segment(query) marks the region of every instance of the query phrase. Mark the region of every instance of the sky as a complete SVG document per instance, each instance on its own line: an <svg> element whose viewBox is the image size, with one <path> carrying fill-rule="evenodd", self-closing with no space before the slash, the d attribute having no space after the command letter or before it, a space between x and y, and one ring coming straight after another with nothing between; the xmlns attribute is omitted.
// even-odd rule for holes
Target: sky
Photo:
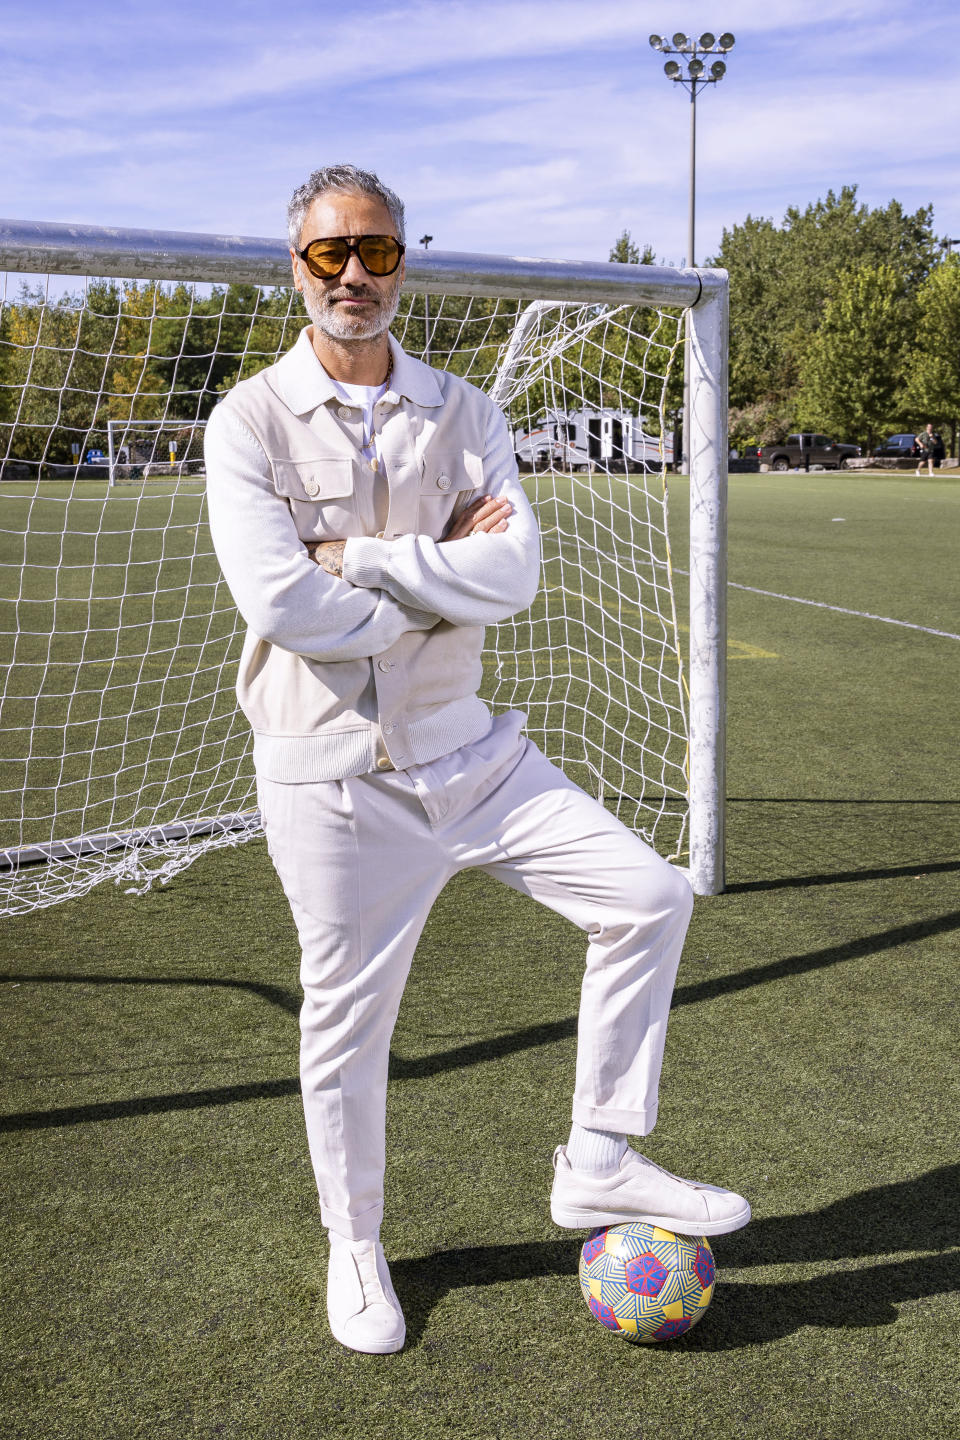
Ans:
<svg viewBox="0 0 960 1440"><path fill-rule="evenodd" d="M935 233L960 240L960 89L951 76L957 0L621 0L337 0L228 0L44 0L5 0L0 45L0 215L7 218L282 237L288 195L319 164L349 162L373 169L406 200L409 241L429 232L435 249L601 260L624 229L667 264L686 264L690 105L686 90L666 78L648 35L732 31L737 38L724 79L697 97L697 261L703 263L720 247L723 231L751 214L781 221L788 205L803 206L848 183L870 207L898 199L908 211L933 203Z"/></svg>

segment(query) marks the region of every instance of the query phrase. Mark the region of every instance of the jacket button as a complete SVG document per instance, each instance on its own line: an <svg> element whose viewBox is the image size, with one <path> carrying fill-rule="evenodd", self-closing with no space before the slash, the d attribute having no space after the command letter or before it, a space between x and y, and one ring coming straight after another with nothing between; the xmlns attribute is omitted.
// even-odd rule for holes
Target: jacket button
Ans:
<svg viewBox="0 0 960 1440"><path fill-rule="evenodd" d="M317 480L309 479L304 482L304 487L308 496L315 497L319 494L320 486Z"/></svg>
<svg viewBox="0 0 960 1440"><path fill-rule="evenodd" d="M344 420L348 420L352 418L353 412L349 406L341 405L337 412L339 417Z"/></svg>
<svg viewBox="0 0 960 1440"><path fill-rule="evenodd" d="M383 756L377 759L376 764L377 769L386 771L393 768L392 763L388 757Z"/></svg>
<svg viewBox="0 0 960 1440"><path fill-rule="evenodd" d="M437 488L444 491L448 491L451 487L452 482L449 476L441 475L437 477L436 483Z"/></svg>
<svg viewBox="0 0 960 1440"><path fill-rule="evenodd" d="M383 726L383 733L386 735L392 734L396 727L393 723L388 723Z"/></svg>
<svg viewBox="0 0 960 1440"><path fill-rule="evenodd" d="M391 671L393 668L393 662L386 659L382 659L378 661L378 669L385 673Z"/></svg>

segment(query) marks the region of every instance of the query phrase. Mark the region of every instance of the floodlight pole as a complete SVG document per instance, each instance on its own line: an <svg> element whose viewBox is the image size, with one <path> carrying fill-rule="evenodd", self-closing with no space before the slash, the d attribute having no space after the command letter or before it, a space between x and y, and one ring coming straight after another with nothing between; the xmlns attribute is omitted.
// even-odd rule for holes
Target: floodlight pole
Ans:
<svg viewBox="0 0 960 1440"><path fill-rule="evenodd" d="M696 194L696 99L697 87L693 82L690 86L690 136L689 159L688 216L687 254L686 265L692 268L696 265L695 254L695 216Z"/></svg>
<svg viewBox="0 0 960 1440"><path fill-rule="evenodd" d="M708 31L695 40L678 31L669 43L658 34L648 37L651 47L661 53L690 55L685 76L678 61L669 61L663 66L668 79L686 86L690 94L690 126L687 253L686 266L695 268L696 144L696 101L698 88L717 83L727 71L723 60L714 61L709 75L705 75L702 55L726 55L735 45L735 37L728 32L717 39ZM690 403L690 317L688 311L684 347L684 385L682 451L681 465L686 474L690 473L690 442L691 426Z"/></svg>
<svg viewBox="0 0 960 1440"><path fill-rule="evenodd" d="M430 363L430 323L429 296L428 292L424 292L424 327L425 325L423 360L428 366ZM426 251L433 238L433 235L426 234L420 238L420 243Z"/></svg>

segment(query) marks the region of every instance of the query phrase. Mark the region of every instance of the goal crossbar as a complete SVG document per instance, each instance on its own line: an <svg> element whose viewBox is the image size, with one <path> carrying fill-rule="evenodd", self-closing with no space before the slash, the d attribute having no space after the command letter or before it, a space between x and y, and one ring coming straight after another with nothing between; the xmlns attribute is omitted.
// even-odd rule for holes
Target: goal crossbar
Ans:
<svg viewBox="0 0 960 1440"><path fill-rule="evenodd" d="M689 873L696 893L717 894L724 885L725 634L728 285L723 271L428 251L412 247L407 251L406 290L415 295L445 295L528 302L490 390L499 401L508 393L533 312L574 305L590 307L674 307L687 313L690 375L690 587L688 687L689 723L687 774L689 810ZM179 284L290 286L289 252L282 240L0 220L0 268L12 275L82 276ZM0 833L0 856L14 866L121 843L125 837L101 834L7 850ZM250 829L251 812L172 822L166 838L190 837L205 826L219 838L228 821ZM124 834L135 843L151 843L148 834L137 827ZM165 426L185 423L164 420L147 422Z"/></svg>

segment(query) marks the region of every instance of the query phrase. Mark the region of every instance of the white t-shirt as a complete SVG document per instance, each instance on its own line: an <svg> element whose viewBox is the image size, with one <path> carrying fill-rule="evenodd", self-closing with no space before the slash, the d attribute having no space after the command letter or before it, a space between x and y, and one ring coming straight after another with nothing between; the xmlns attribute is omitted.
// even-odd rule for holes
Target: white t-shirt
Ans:
<svg viewBox="0 0 960 1440"><path fill-rule="evenodd" d="M377 402L386 392L387 382L374 386L351 384L330 378L339 398L354 408L359 408L362 413L363 436L366 443L361 447L362 453L369 463L377 462L377 469L380 465L378 439L374 426L374 408Z"/></svg>

